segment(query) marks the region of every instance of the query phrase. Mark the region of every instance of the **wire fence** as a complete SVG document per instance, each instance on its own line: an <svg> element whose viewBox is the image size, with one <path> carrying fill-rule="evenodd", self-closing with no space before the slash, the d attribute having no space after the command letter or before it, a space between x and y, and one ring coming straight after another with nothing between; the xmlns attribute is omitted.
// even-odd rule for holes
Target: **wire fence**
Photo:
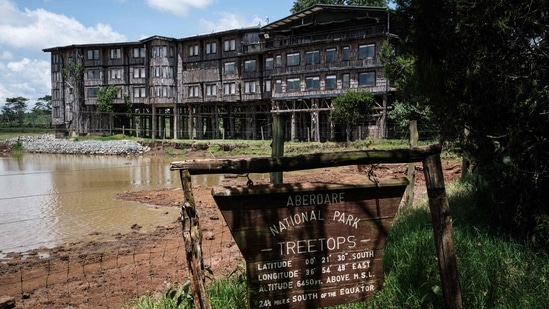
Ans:
<svg viewBox="0 0 549 309"><path fill-rule="evenodd" d="M24 252L10 252L3 249L0 267L0 296L10 296L15 298L18 308L120 308L131 305L140 296L165 293L169 287L176 287L185 283L189 279L185 254L185 246L177 216L174 216L172 224L143 233L137 231L115 234L112 238L88 241L84 239L75 238L62 240L65 244L49 248L47 242L39 243L31 241L19 244L21 248L32 247L38 248ZM211 279L226 275L243 265L240 253L210 194L209 188L197 187L195 195L200 204L199 211L200 221L204 234L203 244L204 262ZM171 189L168 193L183 201L182 191ZM147 204L136 207L178 207L177 205L165 206L154 206L156 201L150 200ZM76 215L67 213L48 217L52 221L60 221L62 216ZM113 207L104 207L96 211L108 216ZM7 197L0 197L0 201L22 203L20 199L11 199ZM26 221L37 221L44 218L38 216L25 218ZM20 174L24 178L36 177L36 174ZM84 170L73 172L86 178ZM95 188L99 195L101 189ZM162 195L158 195L157 199L162 199Z"/></svg>

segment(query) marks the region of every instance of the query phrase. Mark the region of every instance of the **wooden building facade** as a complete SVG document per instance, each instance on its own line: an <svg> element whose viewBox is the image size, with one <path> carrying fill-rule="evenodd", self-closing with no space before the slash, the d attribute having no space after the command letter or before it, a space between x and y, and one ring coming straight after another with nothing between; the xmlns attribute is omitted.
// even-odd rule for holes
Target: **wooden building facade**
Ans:
<svg viewBox="0 0 549 309"><path fill-rule="evenodd" d="M272 116L276 113L286 115L286 138L292 140L324 141L338 139L338 125L330 121L329 116L333 99L350 89L364 89L374 93L378 106L376 116L365 121L360 136L387 137L386 113L390 107L391 93L396 91L384 77L383 67L377 55L383 43L398 38L391 30L390 13L386 8L318 5L264 26L238 29L178 39L156 36L136 42L74 45L44 49L51 54L52 98L52 120L59 133L80 135L107 131L153 138L201 139L270 139ZM98 111L99 90L112 85L118 87L119 91L108 113Z"/></svg>

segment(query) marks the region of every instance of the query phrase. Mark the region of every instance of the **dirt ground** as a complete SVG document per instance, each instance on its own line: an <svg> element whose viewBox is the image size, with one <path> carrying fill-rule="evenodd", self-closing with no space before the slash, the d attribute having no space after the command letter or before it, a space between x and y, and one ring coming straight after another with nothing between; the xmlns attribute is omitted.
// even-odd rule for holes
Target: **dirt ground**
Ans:
<svg viewBox="0 0 549 309"><path fill-rule="evenodd" d="M120 308L130 305L132 300L142 295L164 292L170 287L185 283L188 279L185 249L179 222L175 221L168 227L159 227L151 233L140 233L138 226L133 233L122 235L113 235L114 240L84 242L51 248L41 248L27 254L11 254L10 258L0 262L0 296L10 296L16 299L16 308ZM217 277L227 274L245 264L211 195L211 187L193 186L193 192L203 233L204 264L211 272L209 277ZM368 173L373 171L378 178L406 177L407 164L394 165L364 166L350 166L284 174L284 183L318 182L324 180L334 183L352 183L368 181ZM179 207L183 201L183 189L166 189L157 191L121 192L117 198L142 202L152 207ZM455 160L442 160L446 184L461 176L461 163ZM421 165L416 163L415 200L424 199L426 193ZM228 178L226 185L245 184L247 178ZM255 182L267 183L268 179Z"/></svg>

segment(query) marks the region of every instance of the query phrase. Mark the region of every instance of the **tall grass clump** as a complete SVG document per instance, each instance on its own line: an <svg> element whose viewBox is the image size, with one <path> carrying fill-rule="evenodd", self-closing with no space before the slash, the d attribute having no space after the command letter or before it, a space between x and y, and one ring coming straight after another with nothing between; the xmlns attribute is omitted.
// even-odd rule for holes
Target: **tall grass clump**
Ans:
<svg viewBox="0 0 549 309"><path fill-rule="evenodd" d="M489 228L490 214L484 212L476 206L476 197L469 180L452 184L447 188L453 221L455 243L463 302L464 308L545 308L549 302L549 291L547 287L549 276L549 256L545 250L515 240L503 233ZM384 261L385 285L368 304L367 308L443 308L444 304L432 227L427 202L418 206L403 210L395 222L387 240L387 244L384 250Z"/></svg>

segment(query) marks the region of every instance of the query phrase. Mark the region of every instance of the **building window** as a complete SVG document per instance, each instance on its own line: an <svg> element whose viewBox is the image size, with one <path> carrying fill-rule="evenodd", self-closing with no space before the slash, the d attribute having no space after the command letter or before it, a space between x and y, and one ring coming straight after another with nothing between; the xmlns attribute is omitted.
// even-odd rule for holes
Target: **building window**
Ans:
<svg viewBox="0 0 549 309"><path fill-rule="evenodd" d="M98 94L98 88L90 88L88 89L87 90L87 97L90 98L96 98Z"/></svg>
<svg viewBox="0 0 549 309"><path fill-rule="evenodd" d="M145 69L144 67L140 68L137 68L137 67L133 69L133 77L136 78L145 78Z"/></svg>
<svg viewBox="0 0 549 309"><path fill-rule="evenodd" d="M308 51L310 52L306 52L306 63L307 65L314 64L319 64L320 62L320 55L319 51Z"/></svg>
<svg viewBox="0 0 549 309"><path fill-rule="evenodd" d="M369 44L367 45L363 45L359 46L359 59L375 58L375 45L373 44Z"/></svg>
<svg viewBox="0 0 549 309"><path fill-rule="evenodd" d="M232 40L225 40L224 43L224 51L232 51L236 50L236 40L234 39L230 39Z"/></svg>
<svg viewBox="0 0 549 309"><path fill-rule="evenodd" d="M100 79L100 70L96 69L92 70L87 70L87 79L90 80L96 79Z"/></svg>
<svg viewBox="0 0 549 309"><path fill-rule="evenodd" d="M200 91L200 87L198 86L189 86L188 89L188 96L191 97L198 97L200 96L199 91Z"/></svg>
<svg viewBox="0 0 549 309"><path fill-rule="evenodd" d="M363 87L366 86L375 86L376 82L376 79L375 72L366 72L364 73L360 73L359 75L359 79L358 84Z"/></svg>
<svg viewBox="0 0 549 309"><path fill-rule="evenodd" d="M52 78L53 82L56 82L61 81L61 76L62 78L61 72L52 72Z"/></svg>
<svg viewBox="0 0 549 309"><path fill-rule="evenodd" d="M282 93L282 81L280 80L276 80L275 83L275 93Z"/></svg>
<svg viewBox="0 0 549 309"><path fill-rule="evenodd" d="M293 53L291 54L287 54L287 61L286 65L289 66L298 66L300 63L300 54L298 53Z"/></svg>
<svg viewBox="0 0 549 309"><path fill-rule="evenodd" d="M144 87L135 87L133 93L133 97L135 98L146 97L146 88Z"/></svg>
<svg viewBox="0 0 549 309"><path fill-rule="evenodd" d="M133 51L133 57L136 58L145 58L146 52L145 48L143 47L139 48L134 48Z"/></svg>
<svg viewBox="0 0 549 309"><path fill-rule="evenodd" d="M193 46L189 46L188 49L189 56L198 56L199 54L199 45L191 45Z"/></svg>
<svg viewBox="0 0 549 309"><path fill-rule="evenodd" d="M53 117L56 118L60 118L60 108L59 106L55 106L54 108L53 106Z"/></svg>
<svg viewBox="0 0 549 309"><path fill-rule="evenodd" d="M350 88L350 74L343 74L342 77L342 88L345 89Z"/></svg>
<svg viewBox="0 0 549 309"><path fill-rule="evenodd" d="M265 59L265 70L272 70L274 65L274 59L271 57Z"/></svg>
<svg viewBox="0 0 549 309"><path fill-rule="evenodd" d="M210 85L206 85L206 96L216 96L217 94L217 85L215 84L208 84Z"/></svg>
<svg viewBox="0 0 549 309"><path fill-rule="evenodd" d="M256 60L246 60L244 64L244 71L247 72L255 72L256 70Z"/></svg>
<svg viewBox="0 0 549 309"><path fill-rule="evenodd" d="M319 80L321 79L317 76L313 77L307 77L306 80L306 89L309 90L318 90L320 89L320 85Z"/></svg>
<svg viewBox="0 0 549 309"><path fill-rule="evenodd" d="M235 72L235 62L228 62L224 64L224 73L227 74L234 74Z"/></svg>
<svg viewBox="0 0 549 309"><path fill-rule="evenodd" d="M87 59L90 60L99 60L99 50L88 50L87 53Z"/></svg>
<svg viewBox="0 0 549 309"><path fill-rule="evenodd" d="M281 55L277 55L275 58L275 67L281 67L282 65L282 57Z"/></svg>
<svg viewBox="0 0 549 309"><path fill-rule="evenodd" d="M236 94L236 84L234 83L228 83L224 85L224 94L228 95L235 94Z"/></svg>
<svg viewBox="0 0 549 309"><path fill-rule="evenodd" d="M300 89L300 79L298 78L293 78L291 79L287 79L287 92L299 91Z"/></svg>
<svg viewBox="0 0 549 309"><path fill-rule="evenodd" d="M348 61L349 59L349 47L343 47L342 52L342 60L344 61Z"/></svg>
<svg viewBox="0 0 549 309"><path fill-rule="evenodd" d="M270 93L272 91L271 84L271 80L265 80L264 86L264 90L266 93Z"/></svg>
<svg viewBox="0 0 549 309"><path fill-rule="evenodd" d="M326 50L326 63L329 63L335 61L336 57L336 50L335 48L331 48Z"/></svg>
<svg viewBox="0 0 549 309"><path fill-rule="evenodd" d="M216 42L211 42L213 43L206 43L206 54L213 54L217 53L217 46Z"/></svg>
<svg viewBox="0 0 549 309"><path fill-rule="evenodd" d="M122 79L122 69L110 69L109 72L109 79L114 80Z"/></svg>
<svg viewBox="0 0 549 309"><path fill-rule="evenodd" d="M121 49L119 48L117 49L111 49L110 52L110 59L120 59L121 57Z"/></svg>
<svg viewBox="0 0 549 309"><path fill-rule="evenodd" d="M256 93L256 82L244 82L244 93Z"/></svg>
<svg viewBox="0 0 549 309"><path fill-rule="evenodd" d="M325 89L336 89L337 85L337 82L336 75L328 75L326 76L325 85Z"/></svg>
<svg viewBox="0 0 549 309"><path fill-rule="evenodd" d="M51 59L52 64L57 64L61 62L61 58L60 54L52 54L52 61Z"/></svg>
<svg viewBox="0 0 549 309"><path fill-rule="evenodd" d="M163 57L163 58L168 56L167 53L167 46L154 46L153 49L153 58L159 57Z"/></svg>

